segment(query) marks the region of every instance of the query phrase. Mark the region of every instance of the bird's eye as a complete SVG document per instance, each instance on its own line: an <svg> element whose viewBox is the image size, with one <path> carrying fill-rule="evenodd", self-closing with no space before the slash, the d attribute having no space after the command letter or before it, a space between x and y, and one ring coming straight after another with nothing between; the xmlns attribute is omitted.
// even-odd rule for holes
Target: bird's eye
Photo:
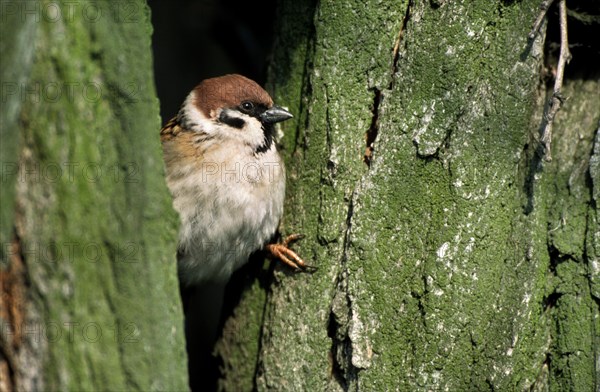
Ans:
<svg viewBox="0 0 600 392"><path fill-rule="evenodd" d="M250 111L254 108L254 104L251 102L246 101L241 104L242 109L247 110L245 111Z"/></svg>

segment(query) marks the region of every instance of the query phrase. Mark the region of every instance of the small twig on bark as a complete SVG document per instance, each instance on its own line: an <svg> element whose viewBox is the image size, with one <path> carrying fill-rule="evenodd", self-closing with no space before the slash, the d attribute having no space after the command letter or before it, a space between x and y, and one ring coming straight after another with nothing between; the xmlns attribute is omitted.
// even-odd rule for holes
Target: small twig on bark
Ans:
<svg viewBox="0 0 600 392"><path fill-rule="evenodd" d="M529 40L533 40L537 34L540 28L546 14L549 8L554 1L555 0L543 0L540 6L540 11L534 23L531 31L528 36Z"/></svg>
<svg viewBox="0 0 600 392"><path fill-rule="evenodd" d="M549 100L546 114L544 116L541 137L541 141L546 161L552 161L551 152L552 130L552 126L555 115L560 109L562 104L565 99L562 95L561 90L563 82L564 72L566 64L570 61L571 57L568 45L567 26L567 15L566 0L560 0L559 5L560 39L560 51L552 97Z"/></svg>

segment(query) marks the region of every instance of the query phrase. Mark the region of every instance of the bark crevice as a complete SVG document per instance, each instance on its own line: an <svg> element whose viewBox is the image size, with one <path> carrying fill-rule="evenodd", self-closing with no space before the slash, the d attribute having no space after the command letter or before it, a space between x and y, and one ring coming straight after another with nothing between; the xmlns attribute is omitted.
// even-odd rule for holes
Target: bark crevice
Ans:
<svg viewBox="0 0 600 392"><path fill-rule="evenodd" d="M371 88L373 92L373 102L371 110L372 116L370 126L365 135L366 143L366 149L363 157L363 161L370 169L375 148L374 144L378 136L379 130L379 119L381 115L382 106L382 102L384 98L384 90L378 87L374 86ZM392 92L398 70L398 65L400 58L400 48L411 14L411 10L414 2L410 0L407 5L405 14L392 49L392 62L391 71L389 77L389 81L386 90Z"/></svg>
<svg viewBox="0 0 600 392"><path fill-rule="evenodd" d="M374 144L377 138L379 130L379 125L380 107L382 100L383 96L382 91L377 88L374 88L374 94L372 112L372 117L370 126L366 134L366 148L363 160L370 169L373 154L374 152Z"/></svg>
<svg viewBox="0 0 600 392"><path fill-rule="evenodd" d="M392 90L396 79L395 77L398 71L398 65L400 57L400 47L409 21L411 16L411 12L413 5L413 0L409 0L404 17L402 21L401 27L398 33L398 35L393 48L393 57L391 77L390 82L388 86L388 90Z"/></svg>

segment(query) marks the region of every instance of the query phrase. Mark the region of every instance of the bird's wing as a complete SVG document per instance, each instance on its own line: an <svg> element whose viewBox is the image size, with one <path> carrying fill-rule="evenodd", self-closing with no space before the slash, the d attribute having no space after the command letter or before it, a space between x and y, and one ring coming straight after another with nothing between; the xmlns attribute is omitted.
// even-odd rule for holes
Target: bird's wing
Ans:
<svg viewBox="0 0 600 392"><path fill-rule="evenodd" d="M168 141L177 136L183 130L179 123L177 116L170 119L164 126L160 131L161 141L162 142Z"/></svg>

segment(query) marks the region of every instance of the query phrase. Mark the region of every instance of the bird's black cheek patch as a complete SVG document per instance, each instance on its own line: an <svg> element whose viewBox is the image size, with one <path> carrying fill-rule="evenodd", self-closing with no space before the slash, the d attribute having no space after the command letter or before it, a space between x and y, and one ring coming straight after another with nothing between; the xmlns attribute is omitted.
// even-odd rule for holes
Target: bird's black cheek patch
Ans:
<svg viewBox="0 0 600 392"><path fill-rule="evenodd" d="M243 128L245 126L245 122L243 119L236 117L230 116L226 110L224 110L220 113L219 117L219 121L232 127L239 129Z"/></svg>

